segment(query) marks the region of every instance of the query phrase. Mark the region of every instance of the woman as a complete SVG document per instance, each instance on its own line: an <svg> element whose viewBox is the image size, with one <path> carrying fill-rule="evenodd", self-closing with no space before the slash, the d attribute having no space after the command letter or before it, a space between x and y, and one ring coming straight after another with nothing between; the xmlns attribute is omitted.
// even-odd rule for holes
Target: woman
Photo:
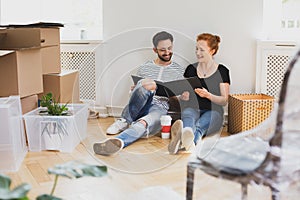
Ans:
<svg viewBox="0 0 300 200"><path fill-rule="evenodd" d="M168 149L171 154L176 154L179 148L180 141L187 151L196 144L202 137L221 129L223 122L223 106L227 105L229 91L230 79L229 70L224 65L216 63L213 59L213 57L217 52L219 48L220 38L219 36L208 33L203 33L197 36L196 54L198 62L188 65L185 71L184 75L186 78L193 77L197 77L201 83L202 88L195 88L194 90L195 94L190 94L189 92L184 92L179 99L186 102L186 106L181 115L182 120L177 120L173 125L171 130L172 132L172 138ZM196 103L192 100L194 95L197 100Z"/></svg>

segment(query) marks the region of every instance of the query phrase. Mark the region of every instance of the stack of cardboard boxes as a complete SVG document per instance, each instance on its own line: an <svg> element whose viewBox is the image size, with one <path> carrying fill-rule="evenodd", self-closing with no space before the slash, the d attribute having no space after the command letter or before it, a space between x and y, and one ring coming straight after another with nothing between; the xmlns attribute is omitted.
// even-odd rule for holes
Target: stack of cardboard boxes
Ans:
<svg viewBox="0 0 300 200"><path fill-rule="evenodd" d="M55 98L62 103L79 103L79 72L75 70L69 71L65 71L61 70L60 57L60 30L59 26L44 26L42 23L41 26L33 26L7 27L0 30L0 115L0 128L1 126L0 135L1 140L0 145L0 158L4 159L0 167L0 171L17 171L27 151L24 130L22 115L38 107L38 98L47 93L52 92ZM20 96L21 100L17 97L15 95Z"/></svg>
<svg viewBox="0 0 300 200"><path fill-rule="evenodd" d="M20 27L11 27L0 29L0 97L7 97L13 95L18 95L21 97L21 101L23 114L32 110L37 107L38 99L43 95L52 92L54 97L62 103L79 103L79 73L77 70L61 71L60 54L60 28L53 26L49 27L41 25L41 27L24 26Z"/></svg>

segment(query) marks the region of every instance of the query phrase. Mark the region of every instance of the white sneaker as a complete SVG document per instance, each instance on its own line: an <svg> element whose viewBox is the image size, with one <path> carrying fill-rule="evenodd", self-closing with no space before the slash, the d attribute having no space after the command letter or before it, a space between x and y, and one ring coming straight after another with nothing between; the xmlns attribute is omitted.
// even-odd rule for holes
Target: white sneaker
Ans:
<svg viewBox="0 0 300 200"><path fill-rule="evenodd" d="M179 150L181 139L182 134L183 122L180 120L176 120L172 126L171 129L171 140L168 146L168 150L170 154L177 154L178 150Z"/></svg>
<svg viewBox="0 0 300 200"><path fill-rule="evenodd" d="M107 130L108 131L106 131L108 135L112 135L117 134L122 131L126 129L128 126L128 124L124 118L120 118L118 119L111 125L110 126Z"/></svg>
<svg viewBox="0 0 300 200"><path fill-rule="evenodd" d="M181 141L182 139L182 145L185 149L186 151L193 152L195 149L194 138L194 134L192 128L188 127L184 127L186 128L183 128L182 132L182 136Z"/></svg>

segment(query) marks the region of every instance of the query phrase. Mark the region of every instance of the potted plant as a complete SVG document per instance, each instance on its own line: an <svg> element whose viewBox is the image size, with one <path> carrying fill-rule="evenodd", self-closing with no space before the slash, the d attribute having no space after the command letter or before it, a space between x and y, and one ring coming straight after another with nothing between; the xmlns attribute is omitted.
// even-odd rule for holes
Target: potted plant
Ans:
<svg viewBox="0 0 300 200"><path fill-rule="evenodd" d="M66 178L74 179L84 177L84 176L101 177L107 174L107 166L89 165L75 161L71 161L60 165L56 165L52 168L49 168L48 171L49 174L54 174L55 178L52 189L50 194L43 194L38 196L35 200L61 200L63 199L53 196L58 180L59 176L68 177ZM29 200L26 194L30 191L31 187L28 183L24 183L11 190L10 186L11 184L11 180L7 175L0 174L0 199L13 200Z"/></svg>
<svg viewBox="0 0 300 200"><path fill-rule="evenodd" d="M40 103L41 107L38 108L24 115L25 123L29 146L29 151L54 150L58 150L64 152L72 152L75 147L86 137L87 122L88 116L88 105L84 104L69 104L67 103L63 104L59 103L52 94L53 93L48 93L42 97Z"/></svg>
<svg viewBox="0 0 300 200"><path fill-rule="evenodd" d="M68 112L68 106L67 108L68 103L61 105L63 104L58 103L58 101L54 98L52 93L48 93L48 94L42 96L40 103L41 106L46 108L46 110L42 110L41 109L40 114L46 114L55 116L59 116L71 114L69 113Z"/></svg>
<svg viewBox="0 0 300 200"><path fill-rule="evenodd" d="M44 139L44 145L46 149L51 150L55 150L60 146L62 142L63 136L67 134L65 127L67 126L67 120L65 120L57 118L57 120L50 121L45 123L42 123L42 136ZM48 115L53 116L62 116L73 115L67 110L69 110L67 106L68 104L69 103L64 104L60 104L54 97L52 93L48 93L45 95L43 95L40 101L40 105L42 110L39 111L39 114L44 116Z"/></svg>

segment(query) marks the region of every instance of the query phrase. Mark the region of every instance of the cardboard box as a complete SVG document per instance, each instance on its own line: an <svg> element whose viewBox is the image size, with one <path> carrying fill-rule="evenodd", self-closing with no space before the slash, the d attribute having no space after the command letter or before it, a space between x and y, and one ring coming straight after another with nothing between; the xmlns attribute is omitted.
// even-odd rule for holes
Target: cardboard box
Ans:
<svg viewBox="0 0 300 200"><path fill-rule="evenodd" d="M60 35L59 28L53 27L55 28L34 28L30 27L28 28L9 28L0 30L0 49L9 50L28 48L36 47L41 48L41 54L42 62L43 74L54 73L61 73L60 52Z"/></svg>
<svg viewBox="0 0 300 200"><path fill-rule="evenodd" d="M41 54L40 49L36 48L32 48L30 49L23 49L11 51L0 51L0 96L5 97L13 95L20 95L20 97L24 97L43 92L42 67Z"/></svg>
<svg viewBox="0 0 300 200"><path fill-rule="evenodd" d="M44 95L50 92L51 92L57 101L59 97L59 102L62 103L78 103L80 102L79 95L79 71L77 70L64 70L59 74L49 74L43 75L43 79L44 91L42 94L39 94L39 99Z"/></svg>
<svg viewBox="0 0 300 200"><path fill-rule="evenodd" d="M55 150L63 152L72 152L77 145L84 139L86 138L87 125L88 113L88 104L69 104L68 107L69 111L73 114L69 116L55 116L39 115L39 112L45 108L40 107L24 115L24 117L27 135L29 148L30 151Z"/></svg>
<svg viewBox="0 0 300 200"><path fill-rule="evenodd" d="M29 27L31 28L14 28L0 29L1 40L0 45L0 49L15 49L26 48L37 47L56 46L60 45L60 35L59 28L35 28Z"/></svg>
<svg viewBox="0 0 300 200"><path fill-rule="evenodd" d="M57 73L61 73L61 69L60 50L60 46L52 46L50 47L45 47L41 49L42 65L42 73L44 74Z"/></svg>
<svg viewBox="0 0 300 200"><path fill-rule="evenodd" d="M38 95L36 94L33 95L21 98L21 104L22 110L22 114L24 114L33 110L37 108L38 106Z"/></svg>
<svg viewBox="0 0 300 200"><path fill-rule="evenodd" d="M273 109L275 99L271 96L263 94L229 94L228 111L228 132L232 134L237 133L248 130L256 126L267 118L270 114Z"/></svg>
<svg viewBox="0 0 300 200"><path fill-rule="evenodd" d="M3 172L14 171L18 171L19 168L27 152L26 142L25 138L24 127L21 110L20 100L20 96L12 96L10 97L0 98L0 128L1 126L0 133L0 171Z"/></svg>

